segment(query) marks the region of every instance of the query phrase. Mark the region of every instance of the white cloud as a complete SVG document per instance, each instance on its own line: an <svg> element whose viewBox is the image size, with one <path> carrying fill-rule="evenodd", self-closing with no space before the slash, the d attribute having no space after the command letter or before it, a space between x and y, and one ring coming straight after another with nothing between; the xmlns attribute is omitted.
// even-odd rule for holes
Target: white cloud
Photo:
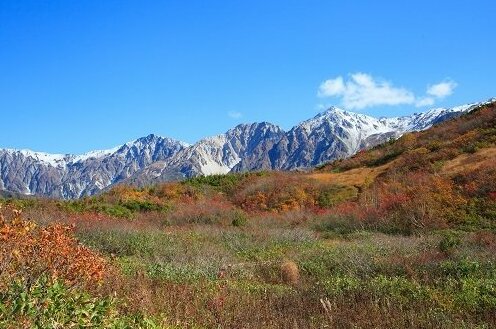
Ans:
<svg viewBox="0 0 496 329"><path fill-rule="evenodd" d="M226 114L231 118L234 119L238 119L242 117L242 113L237 111L230 111Z"/></svg>
<svg viewBox="0 0 496 329"><path fill-rule="evenodd" d="M342 94L345 90L345 87L343 79L340 75L338 78L332 79L327 80L322 83L319 88L318 95L321 97L333 96Z"/></svg>
<svg viewBox="0 0 496 329"><path fill-rule="evenodd" d="M418 99L415 104L416 108L417 107L431 106L434 105L435 101L436 100L432 97L425 97Z"/></svg>
<svg viewBox="0 0 496 329"><path fill-rule="evenodd" d="M437 98L443 98L452 94L454 89L457 87L457 83L453 81L449 80L441 82L440 83L429 86L426 93Z"/></svg>
<svg viewBox="0 0 496 329"><path fill-rule="evenodd" d="M453 80L446 80L437 84L431 85L427 88L426 95L422 96L416 96L411 90L401 87L396 87L390 82L375 78L369 74L361 73L353 73L346 79L341 76L326 80L320 84L317 94L320 98L331 97L336 97L340 98L341 104L348 109L362 109L370 107L385 105L387 106L400 105L414 105L418 107L431 106L435 104L436 100L441 99L452 94L454 89L458 85Z"/></svg>
<svg viewBox="0 0 496 329"><path fill-rule="evenodd" d="M368 107L383 105L392 105L411 104L415 102L415 97L413 93L407 89L394 87L388 81L380 81L365 73L355 73L345 82L342 76L324 81L319 87L318 96L323 97L336 96L341 98L343 106L350 109L362 109Z"/></svg>

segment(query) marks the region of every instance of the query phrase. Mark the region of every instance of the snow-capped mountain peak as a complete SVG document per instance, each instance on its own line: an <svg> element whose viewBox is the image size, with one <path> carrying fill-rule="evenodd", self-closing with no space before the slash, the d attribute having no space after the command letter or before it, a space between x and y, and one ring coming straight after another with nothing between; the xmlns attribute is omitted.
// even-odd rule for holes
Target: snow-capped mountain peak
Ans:
<svg viewBox="0 0 496 329"><path fill-rule="evenodd" d="M53 154L42 152L34 151L27 149L23 149L19 150L15 149L4 149L3 151L8 154L12 156L19 156L32 159L53 167L64 166L71 157L71 155L63 154Z"/></svg>
<svg viewBox="0 0 496 329"><path fill-rule="evenodd" d="M467 104L450 108L437 108L431 109L425 112L417 113L407 116L388 118L382 120L385 124L401 133L418 130L424 130L439 122L441 122L452 117L463 113L468 112L478 106L482 105L484 103L473 103Z"/></svg>
<svg viewBox="0 0 496 329"><path fill-rule="evenodd" d="M117 183L150 184L168 180L201 175L221 174L236 171L259 170L265 169L286 170L311 167L327 161L350 156L362 149L376 145L391 138L396 138L407 132L426 129L435 124L470 111L482 105L496 102L494 98L485 102L468 104L450 108L435 108L425 112L395 118L377 118L332 107L297 125L286 132L277 126L266 122L239 125L222 134L203 139L192 145L168 138L152 134L107 150L92 151L81 155L55 154L26 150L0 149L0 189L21 193L41 195L52 197L73 198L94 194Z"/></svg>

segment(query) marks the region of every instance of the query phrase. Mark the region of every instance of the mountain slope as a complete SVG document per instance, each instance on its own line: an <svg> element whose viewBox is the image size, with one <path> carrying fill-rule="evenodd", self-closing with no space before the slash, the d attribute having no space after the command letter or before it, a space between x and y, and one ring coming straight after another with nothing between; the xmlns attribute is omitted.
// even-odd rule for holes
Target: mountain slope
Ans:
<svg viewBox="0 0 496 329"><path fill-rule="evenodd" d="M169 159L148 167L137 173L127 181L139 185L145 185L170 180L174 178L191 177L200 175L223 174L230 172L236 165L242 161L252 161L257 166L252 169L258 169L264 165L258 162L262 157L258 156L259 150L269 148L285 134L279 127L263 121L262 123L244 124L239 125L223 134L212 137L206 138L191 146L182 150Z"/></svg>
<svg viewBox="0 0 496 329"><path fill-rule="evenodd" d="M0 150L0 189L23 194L31 194L70 199L94 194L117 183L127 183L143 185L195 176L257 170L289 170L312 167L328 161L348 157L363 149L368 148L411 131L423 130L435 124L469 111L485 103L475 103L448 109L436 109L403 117L378 119L366 115L349 112L335 107L297 125L287 132L275 125L265 122L239 125L223 134L203 139L191 146L172 139L150 135L109 150L95 151L80 155L66 155L7 149Z"/></svg>
<svg viewBox="0 0 496 329"><path fill-rule="evenodd" d="M382 176L395 176L399 173L404 174L409 171L422 170L441 175L451 176L465 170L473 170L482 165L494 165L496 153L496 101L484 103L476 107L470 113L442 123L431 128L407 134L391 143L379 145L367 151L359 153L351 157L332 162L319 169L317 173L336 172L341 174L356 169L364 169L383 168Z"/></svg>
<svg viewBox="0 0 496 329"><path fill-rule="evenodd" d="M241 171L257 169L265 169L288 170L312 167L330 160L349 157L360 150L374 146L392 138L396 138L406 132L424 130L435 124L469 111L477 107L481 103L473 103L449 109L435 109L422 113L417 113L410 116L377 119L369 116L346 111L333 107L311 119L305 121L294 127L283 136L271 149L257 152L264 158L259 161L265 165L256 167L246 160L242 160L240 164L234 168L234 171Z"/></svg>
<svg viewBox="0 0 496 329"><path fill-rule="evenodd" d="M0 188L18 193L42 195L50 197L73 198L94 194L106 187L129 177L137 171L159 160L169 158L187 146L184 143L167 138L160 137L155 135L150 135L110 150L96 151L77 156L73 155L54 155L24 150L0 150Z"/></svg>

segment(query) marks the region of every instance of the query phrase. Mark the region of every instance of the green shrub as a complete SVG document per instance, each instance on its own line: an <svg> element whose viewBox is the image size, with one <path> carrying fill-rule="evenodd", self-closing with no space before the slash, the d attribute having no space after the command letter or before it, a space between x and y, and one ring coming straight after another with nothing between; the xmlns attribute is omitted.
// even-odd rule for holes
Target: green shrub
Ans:
<svg viewBox="0 0 496 329"><path fill-rule="evenodd" d="M462 152L472 154L477 152L479 148L478 147L475 143L470 143L462 148Z"/></svg>
<svg viewBox="0 0 496 329"><path fill-rule="evenodd" d="M246 225L248 219L245 213L241 211L234 211L232 215L232 220L231 222L232 226L237 227L242 227L242 226Z"/></svg>
<svg viewBox="0 0 496 329"><path fill-rule="evenodd" d="M443 252L447 253L451 252L457 247L461 244L461 240L459 234L456 233L452 231L448 231L444 233L442 238L440 242L439 243L439 249Z"/></svg>
<svg viewBox="0 0 496 329"><path fill-rule="evenodd" d="M334 185L326 186L320 190L317 199L317 203L320 207L325 208L331 208L340 203L349 200L354 199L358 196L358 192L356 188L349 186Z"/></svg>
<svg viewBox="0 0 496 329"><path fill-rule="evenodd" d="M408 279L401 277L388 277L381 275L369 281L369 290L375 295L380 298L390 298L395 301L400 301L403 303L414 303L429 298L428 290L424 287L417 283Z"/></svg>
<svg viewBox="0 0 496 329"><path fill-rule="evenodd" d="M93 297L86 293L73 288L69 288L57 281L52 282L44 277L42 277L28 287L16 281L11 284L8 290L0 293L0 327L19 328L19 327L40 328L159 328L151 320L141 316L130 317L120 314L113 299L109 298Z"/></svg>
<svg viewBox="0 0 496 329"><path fill-rule="evenodd" d="M479 272L481 271L481 265L479 262L466 259L462 259L457 261L449 260L441 263L440 266L442 273L445 277L455 278L459 279L462 278L466 278L471 276L475 276L478 274L484 274Z"/></svg>
<svg viewBox="0 0 496 329"><path fill-rule="evenodd" d="M61 209L74 213L93 212L103 214L114 217L123 218L132 218L133 214L131 210L123 205L107 203L102 200L94 198L85 199L73 201L67 201L59 202L58 205Z"/></svg>
<svg viewBox="0 0 496 329"><path fill-rule="evenodd" d="M74 213L80 213L85 212L87 208L86 204L78 200L74 201L62 201L57 204L59 208L66 211Z"/></svg>
<svg viewBox="0 0 496 329"><path fill-rule="evenodd" d="M331 296L338 296L362 289L363 282L357 278L352 276L344 275L340 275L338 276L332 276L327 280L323 281L322 284L326 293Z"/></svg>
<svg viewBox="0 0 496 329"><path fill-rule="evenodd" d="M185 265L181 266L177 266L170 264L150 264L147 268L147 275L152 278L160 279L178 283L196 282L204 279L215 280L217 272L211 268L199 268Z"/></svg>
<svg viewBox="0 0 496 329"><path fill-rule="evenodd" d="M196 177L185 180L183 184L191 186L198 188L212 188L217 191L225 193L228 193L234 190L247 179L251 177L261 177L266 175L266 172L260 172L234 173L226 174L222 174Z"/></svg>
<svg viewBox="0 0 496 329"><path fill-rule="evenodd" d="M12 206L17 209L21 209L34 208L39 205L41 204L40 200L32 198L20 198L16 197L12 198L11 197L7 198L1 198L0 200L0 204L4 204Z"/></svg>
<svg viewBox="0 0 496 329"><path fill-rule="evenodd" d="M105 214L114 217L123 218L127 218L129 219L133 217L133 215L131 211L127 208L121 205L116 204L102 203L96 203L91 205L87 208L89 211L93 211L99 213Z"/></svg>
<svg viewBox="0 0 496 329"><path fill-rule="evenodd" d="M350 234L355 232L361 228L358 220L352 216L330 215L318 220L314 225L314 229L319 232L323 233L325 238L330 234L331 238L333 234L342 235Z"/></svg>
<svg viewBox="0 0 496 329"><path fill-rule="evenodd" d="M125 230L111 229L113 230L91 230L82 232L78 232L78 238L87 245L98 250L106 254L113 254L120 257L129 256L151 256L158 253L162 253L166 249L169 244L170 239L165 233L159 232L153 232Z"/></svg>
<svg viewBox="0 0 496 329"><path fill-rule="evenodd" d="M393 160L399 156L403 153L403 150L399 149L398 150L394 149L388 151L381 156L377 158L371 159L372 160L366 162L367 167L373 167L380 166L389 162Z"/></svg>
<svg viewBox="0 0 496 329"><path fill-rule="evenodd" d="M431 165L432 172L436 172L434 173L440 172L443 167L445 163L444 161L440 160L441 161L436 161L431 164Z"/></svg>
<svg viewBox="0 0 496 329"><path fill-rule="evenodd" d="M427 145L427 149L428 149L432 152L434 152L440 150L443 145L443 143L441 141L437 140L432 140L434 141L430 141Z"/></svg>
<svg viewBox="0 0 496 329"><path fill-rule="evenodd" d="M125 201L121 201L119 204L123 207L133 212L138 212L157 211L161 211L166 212L169 208L168 206L155 203L149 201L135 200L127 200Z"/></svg>
<svg viewBox="0 0 496 329"><path fill-rule="evenodd" d="M496 279L487 279L465 278L453 285L455 302L461 309L479 312L494 312L496 309Z"/></svg>

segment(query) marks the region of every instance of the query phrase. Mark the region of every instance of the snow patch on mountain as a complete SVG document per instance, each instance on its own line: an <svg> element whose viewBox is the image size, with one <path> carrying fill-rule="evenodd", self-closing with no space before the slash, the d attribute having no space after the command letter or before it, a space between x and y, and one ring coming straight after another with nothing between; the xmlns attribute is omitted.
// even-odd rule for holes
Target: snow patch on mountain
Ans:
<svg viewBox="0 0 496 329"><path fill-rule="evenodd" d="M71 163L82 162L92 158L96 159L111 155L118 151L122 146L118 146L113 148L105 150L100 150L92 151L79 155L74 156L71 160Z"/></svg>
<svg viewBox="0 0 496 329"><path fill-rule="evenodd" d="M32 159L41 163L55 167L65 166L70 155L57 154L53 154L42 152L33 151L28 149L23 149L19 150L15 149L2 149L7 153L11 154L13 156L20 156Z"/></svg>
<svg viewBox="0 0 496 329"><path fill-rule="evenodd" d="M81 155L55 154L26 150L0 149L0 189L20 193L65 198L76 198L97 193L115 184L123 182L143 185L201 175L224 174L232 171L305 169L329 161L350 156L362 149L373 146L392 138L396 138L407 132L427 129L433 125L470 111L481 105L496 102L496 98L486 102L468 104L447 109L437 108L407 116L392 118L376 118L333 107L297 125L287 132L276 126L267 122L238 125L223 134L203 139L192 145L152 134L107 150L92 151Z"/></svg>
<svg viewBox="0 0 496 329"><path fill-rule="evenodd" d="M460 114L471 111L478 106L482 105L484 103L470 103L472 104L467 104L450 108L435 108L421 113L417 113L407 116L388 118L381 118L381 122L400 133L424 130L430 128L432 125L437 123L437 119L447 116L447 117Z"/></svg>

